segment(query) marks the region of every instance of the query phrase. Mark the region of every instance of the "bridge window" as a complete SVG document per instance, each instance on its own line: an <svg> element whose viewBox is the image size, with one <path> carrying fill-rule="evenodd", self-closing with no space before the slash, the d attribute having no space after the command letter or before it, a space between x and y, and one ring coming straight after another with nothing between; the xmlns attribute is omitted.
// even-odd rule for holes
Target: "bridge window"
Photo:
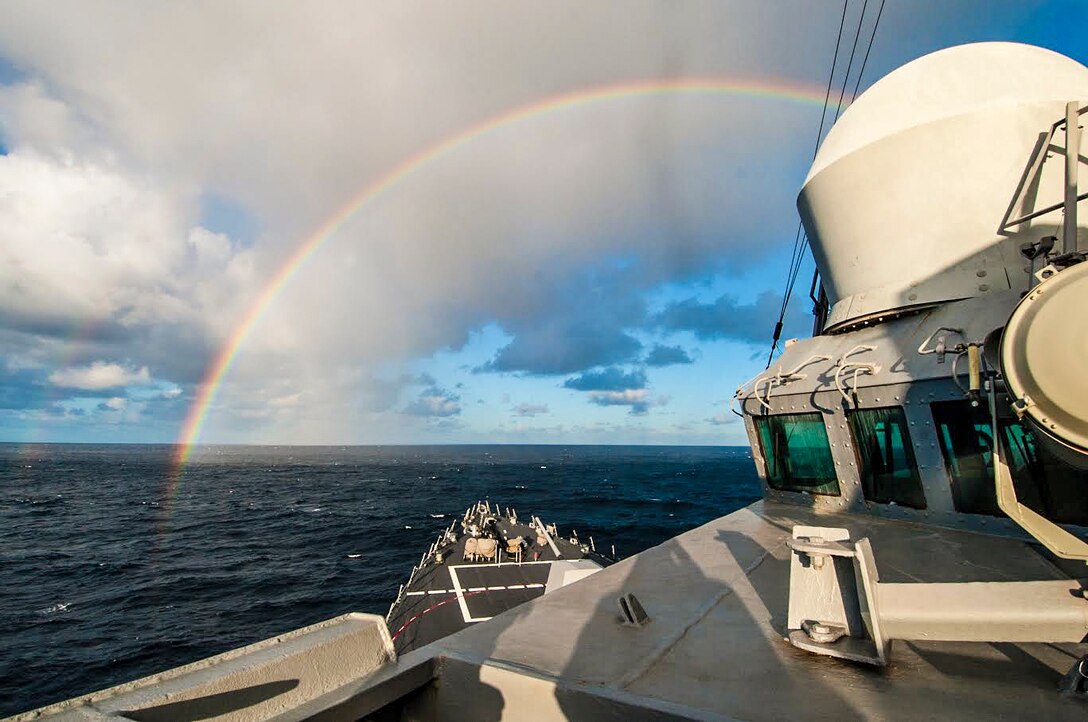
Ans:
<svg viewBox="0 0 1088 722"><path fill-rule="evenodd" d="M972 407L968 401L937 402L931 405L936 431L952 487L954 505L957 510L965 513L982 514L998 516L1003 515L996 503L992 454L993 450L993 436L988 413L980 407Z"/></svg>
<svg viewBox="0 0 1088 722"><path fill-rule="evenodd" d="M1003 515L997 504L994 484L993 453L994 441L990 417L986 407L972 407L966 400L931 404L938 437L952 486L954 503L958 511L978 514ZM1039 445L1033 433L1014 419L1000 422L1006 457L1018 499L1024 505L1056 522L1086 525L1088 520L1088 473L1074 469L1055 458Z"/></svg>
<svg viewBox="0 0 1088 722"><path fill-rule="evenodd" d="M904 411L901 407L888 408L861 409L850 412L848 416L856 447L864 496L869 501L881 503L893 503L920 509L927 507L914 455Z"/></svg>
<svg viewBox="0 0 1088 722"><path fill-rule="evenodd" d="M754 419L767 469L767 481L771 487L782 490L818 494L839 495L839 488L822 413L803 413L758 417Z"/></svg>

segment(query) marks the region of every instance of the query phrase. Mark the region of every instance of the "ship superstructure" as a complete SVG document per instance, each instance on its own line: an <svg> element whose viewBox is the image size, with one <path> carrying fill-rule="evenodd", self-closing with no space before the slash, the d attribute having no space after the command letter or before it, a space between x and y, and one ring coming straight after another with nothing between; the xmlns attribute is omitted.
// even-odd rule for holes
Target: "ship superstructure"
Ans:
<svg viewBox="0 0 1088 722"><path fill-rule="evenodd" d="M743 419L764 488L763 500L459 632L399 655L384 618L353 614L145 680L45 709L54 718L197 719L325 719L329 720L935 718L1084 719L1088 711L1088 602L1085 598L1088 527L1088 375L1083 374L1088 353L1088 223L1078 219L1079 169L1088 159L1080 128L1088 101L1088 68L1046 50L1005 42L946 49L910 63L876 83L847 110L821 146L798 201L823 286L813 338L789 342L768 370L737 390L734 409Z"/></svg>

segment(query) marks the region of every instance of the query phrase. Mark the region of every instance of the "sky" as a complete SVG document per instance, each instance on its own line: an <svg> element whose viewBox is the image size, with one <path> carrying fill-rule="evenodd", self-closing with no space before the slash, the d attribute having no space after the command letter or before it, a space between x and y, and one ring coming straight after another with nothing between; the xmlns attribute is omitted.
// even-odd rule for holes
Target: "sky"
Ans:
<svg viewBox="0 0 1088 722"><path fill-rule="evenodd" d="M728 405L735 388L764 368L797 227L796 197L811 161L843 6L838 0L754 2L389 2L0 2L0 378L0 441L322 444L486 443L745 444L744 429ZM886 0L859 88L933 50L968 42L1006 39L1041 45L1088 64L1088 8L1081 2ZM880 2L850 0L832 100L837 100L859 21L859 47L846 85L849 102ZM786 337L810 333L809 262L786 316Z"/></svg>

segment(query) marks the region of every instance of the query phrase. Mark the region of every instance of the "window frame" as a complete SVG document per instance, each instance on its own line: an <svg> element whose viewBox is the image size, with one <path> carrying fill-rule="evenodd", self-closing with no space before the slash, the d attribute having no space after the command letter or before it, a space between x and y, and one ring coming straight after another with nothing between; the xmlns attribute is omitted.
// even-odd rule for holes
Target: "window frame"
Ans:
<svg viewBox="0 0 1088 722"><path fill-rule="evenodd" d="M910 430L910 423L906 409L899 405L861 407L845 411L846 425L852 446L862 498L869 503L895 506L919 510L928 510L928 502ZM892 496L885 498L878 498L875 471L868 469L870 465L866 463L868 457L863 450L863 443L859 436L860 415L874 412L897 412L899 433L906 464L910 471L910 479L903 481L892 479L887 482L896 487L905 483L912 483L915 487L920 504Z"/></svg>
<svg viewBox="0 0 1088 722"><path fill-rule="evenodd" d="M837 472L826 421L823 414L818 411L807 412L772 414L752 417L755 434L762 455L765 473L764 480L768 487L777 491L832 497L842 497L842 488ZM812 480L820 479L819 483L813 484L794 481L794 479L806 480L810 477L794 477L783 475L777 480L771 470L788 470L788 466L780 463L774 449L768 449L764 429L765 427L767 437L773 438L774 431L771 424L786 424L788 419L813 421L818 420L823 442L823 448L826 452L826 464L831 473L831 478L812 477ZM787 435L785 452L788 456L789 447Z"/></svg>

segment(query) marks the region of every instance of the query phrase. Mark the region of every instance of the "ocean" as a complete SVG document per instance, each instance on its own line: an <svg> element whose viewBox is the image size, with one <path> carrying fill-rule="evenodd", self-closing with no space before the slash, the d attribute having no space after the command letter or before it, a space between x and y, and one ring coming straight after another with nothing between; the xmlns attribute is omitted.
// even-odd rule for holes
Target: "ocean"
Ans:
<svg viewBox="0 0 1088 722"><path fill-rule="evenodd" d="M157 672L350 611L385 614L398 587L438 533L479 498L534 515L624 558L760 498L759 485L747 447L550 446L200 447L175 484L170 446L126 445L0 444L0 717Z"/></svg>

